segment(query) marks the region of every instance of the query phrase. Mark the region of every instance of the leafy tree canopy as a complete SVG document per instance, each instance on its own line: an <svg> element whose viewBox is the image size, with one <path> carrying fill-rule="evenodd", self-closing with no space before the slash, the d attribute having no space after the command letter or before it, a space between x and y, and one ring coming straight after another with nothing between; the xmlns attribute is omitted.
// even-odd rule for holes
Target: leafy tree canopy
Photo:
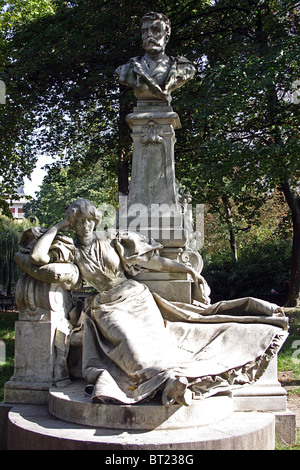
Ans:
<svg viewBox="0 0 300 470"><path fill-rule="evenodd" d="M92 201L103 213L103 228L108 227L113 227L115 221L117 201L117 178L111 179L101 164L98 162L81 176L70 177L70 172L67 168L56 166L52 168L44 179L41 189L36 198L24 206L24 211L27 218L31 220L36 220L36 223L46 226L48 228L64 218L66 208L71 202L80 197L86 198Z"/></svg>
<svg viewBox="0 0 300 470"><path fill-rule="evenodd" d="M25 220L21 223L12 220L4 215L0 216L0 267L1 265L0 274L0 283L5 291L10 294L14 285L16 284L20 272L13 260L14 255L19 248L19 243L22 233L31 226L30 221Z"/></svg>
<svg viewBox="0 0 300 470"><path fill-rule="evenodd" d="M124 119L135 101L132 91L118 86L114 70L131 57L142 54L139 22L144 13L151 10L164 12L171 19L173 32L166 52L172 55L183 55L193 61L197 69L196 77L174 95L173 106L182 120L182 130L177 132L176 161L176 174L182 185L190 189L195 202L210 201L212 209L220 211L233 234L242 222L249 223L260 206L261 200L278 186L282 189L292 213L294 232L294 259L300 260L300 201L298 192L299 170L299 105L291 99L293 88L299 77L299 8L294 0L183 0L161 0L131 3L112 0L33 0L26 1L1 1L0 52L1 56L0 77L7 85L7 104L0 107L1 119L0 139L2 180L1 185L2 198L18 186L23 176L30 173L38 154L66 155L63 164L70 167L69 175L76 177L99 161L105 162L107 174L117 174L121 158L129 159L131 145L129 131ZM294 278L298 277L298 293L300 284L300 269L293 267ZM236 223L230 215L233 205L238 208Z"/></svg>
<svg viewBox="0 0 300 470"><path fill-rule="evenodd" d="M178 176L190 185L193 180L193 193L199 193L199 165L217 178L222 187L222 177L230 178L237 187L253 184L266 187L270 184L275 186L283 171L293 175L298 169L299 141L298 137L299 107L287 99L299 74L299 20L294 1L222 0L214 2L185 1L178 3L173 0L132 3L100 0L70 1L33 0L26 2L18 1L2 2L1 54L4 59L0 71L7 86L8 104L1 107L2 119L2 151L10 165L2 172L9 178L14 168L23 165L25 173L30 171L37 155L41 152L56 155L68 149L68 162L81 170L101 159L104 151L111 154L111 172L117 172L120 126L120 103L129 111L134 101L131 90L121 93L114 74L116 67L141 52L139 21L146 10L164 11L171 19L173 32L168 48L172 55L185 55L197 65L198 74L174 99L174 107L179 113L184 126L178 137ZM278 142L278 128L284 137Z"/></svg>

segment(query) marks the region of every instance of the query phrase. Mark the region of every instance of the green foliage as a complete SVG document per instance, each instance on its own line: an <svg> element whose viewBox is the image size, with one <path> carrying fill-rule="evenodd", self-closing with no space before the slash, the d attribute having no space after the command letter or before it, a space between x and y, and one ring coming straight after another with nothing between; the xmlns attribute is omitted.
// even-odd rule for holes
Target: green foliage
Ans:
<svg viewBox="0 0 300 470"><path fill-rule="evenodd" d="M230 193L233 199L240 198L240 208L257 204L254 188L259 195L270 184L275 186L283 170L293 174L298 168L296 156L300 154L297 133L299 109L285 99L300 71L296 59L299 54L298 21L293 9L293 2L275 0L267 2L241 0L197 1L178 1L172 0L131 3L111 0L61 1L33 0L29 2L6 1L10 8L3 16L10 28L3 26L2 50L4 59L1 71L8 90L8 104L0 109L3 113L3 154L7 160L27 166L23 171L29 171L38 152L60 155L68 148L67 160L74 168L91 166L105 155L111 154L109 170L116 175L119 152L124 143L120 137L127 126L123 119L135 101L131 90L119 89L114 70L131 57L142 53L139 23L141 17L148 10L164 11L171 19L173 31L168 49L172 55L185 55L197 65L197 76L173 97L174 108L180 113L183 127L190 132L178 132L177 177L191 187L196 202L216 201L215 205L220 205L219 195ZM284 134L284 148L275 136L279 126ZM125 146L129 146L128 131ZM4 174L11 174L5 166ZM275 100L274 89L279 97Z"/></svg>
<svg viewBox="0 0 300 470"><path fill-rule="evenodd" d="M300 319L300 309L289 309L286 313L289 319L289 335L282 348L279 355L278 366L278 371L292 371L292 375L288 379L292 381L300 381L300 356L297 352L299 343L294 342L299 341ZM292 354L296 352L296 357ZM300 391L298 388L298 395Z"/></svg>
<svg viewBox="0 0 300 470"><path fill-rule="evenodd" d="M1 155L0 168L1 175L0 182L0 197L2 202L15 195L17 190L23 183L23 177L30 176L38 156L29 149L34 145L34 131L37 123L34 116L34 110L30 109L31 101L21 96L25 78L22 73L23 65L19 69L14 78L10 72L10 65L16 61L17 50L9 47L13 37L20 31L36 21L37 19L53 12L52 2L48 0L31 0L27 1L17 0L8 1L0 0L0 79L5 82L7 96L5 105L0 105L0 151Z"/></svg>
<svg viewBox="0 0 300 470"><path fill-rule="evenodd" d="M218 2L205 13L210 16L210 22L203 21L205 14L195 19L202 42L202 55L206 60L199 61L199 73L184 96L186 110L183 127L189 129L189 146L186 146L185 138L181 135L182 156L177 165L180 176L193 183L193 194L197 199L208 200L218 206L223 192L236 201L238 197L244 208L255 202L255 192L259 196L280 183L285 174L299 175L299 106L291 102L290 94L299 71L299 64L296 59L299 55L299 19L292 8L292 2L271 2L225 1Z"/></svg>
<svg viewBox="0 0 300 470"><path fill-rule="evenodd" d="M80 197L86 198L92 201L97 207L101 206L104 211L106 206L111 206L112 213L117 201L117 180L110 178L102 164L98 162L81 176L80 175L70 176L70 169L57 166L52 168L49 172L43 183L36 199L25 205L23 210L27 218L37 218L38 222L48 228L64 218L65 208L73 201ZM107 220L107 223L112 224L112 220ZM106 215L108 214L104 213L104 223Z"/></svg>
<svg viewBox="0 0 300 470"><path fill-rule="evenodd" d="M4 401L4 384L12 377L14 370L14 351L15 329L15 322L18 318L18 314L10 312L0 312L0 340L5 343L6 354L6 361L4 364L0 364L0 402Z"/></svg>
<svg viewBox="0 0 300 470"><path fill-rule="evenodd" d="M23 232L31 226L30 222L26 220L22 223L12 220L5 216L0 216L0 267L1 265L0 274L0 284L2 284L4 290L10 293L18 278L20 272L13 260L14 254L19 250L19 241Z"/></svg>
<svg viewBox="0 0 300 470"><path fill-rule="evenodd" d="M99 191L99 199L103 198L117 174L121 153L129 160L131 142L125 118L135 102L132 91L118 86L114 70L131 57L142 54L139 21L146 11L153 10L165 12L172 22L172 35L166 52L172 55L182 55L193 61L197 69L196 77L174 94L172 105L180 116L183 131L176 132L176 175L181 185L189 189L195 203L209 203L212 211L218 213L223 224L235 236L255 223L262 203L276 187L283 186L291 209L298 193L299 170L299 106L292 102L291 93L295 80L299 79L299 17L293 0L241 0L195 1L155 0L136 2L97 0L30 0L26 2L12 0L0 3L10 8L1 10L0 45L0 77L7 85L7 104L0 107L0 133L1 173L0 192L3 199L19 185L24 175L29 174L39 153L64 157L64 165L69 166L66 187L71 177L79 188L80 179L100 162L104 177L103 192ZM51 183L49 190L57 191L57 204L44 193L48 206L40 216L44 224L54 207L63 214L61 190Z"/></svg>
<svg viewBox="0 0 300 470"><path fill-rule="evenodd" d="M240 249L240 253L238 262L233 261L228 251L216 253L212 254L209 258L204 257L204 267L203 274L211 288L212 294L220 296L223 299L229 299L238 298L246 296L259 296L263 294L270 294L272 289L278 292L282 290L284 282L289 280L290 272L291 242L287 241L273 239L254 242Z"/></svg>

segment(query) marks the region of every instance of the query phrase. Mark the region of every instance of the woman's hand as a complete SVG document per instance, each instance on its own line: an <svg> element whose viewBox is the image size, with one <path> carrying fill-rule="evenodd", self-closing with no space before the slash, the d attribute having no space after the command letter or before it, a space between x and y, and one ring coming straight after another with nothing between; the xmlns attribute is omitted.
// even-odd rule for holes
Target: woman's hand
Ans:
<svg viewBox="0 0 300 470"><path fill-rule="evenodd" d="M52 243L58 231L69 230L69 223L67 219L63 219L65 220L59 222L52 227L48 230L38 239L36 244L34 247L30 257L30 261L34 264L40 266L48 264L50 261L49 251Z"/></svg>
<svg viewBox="0 0 300 470"><path fill-rule="evenodd" d="M67 218L65 218L65 219L59 222L54 226L57 230L58 231L66 231L70 230L70 224Z"/></svg>
<svg viewBox="0 0 300 470"><path fill-rule="evenodd" d="M204 278L195 270L192 267L190 273L193 279L193 280L197 285L204 284L205 282Z"/></svg>
<svg viewBox="0 0 300 470"><path fill-rule="evenodd" d="M206 305L210 305L211 301L210 296L211 291L207 283L203 277L199 273L195 271L193 276L194 284L192 287L192 295L193 299Z"/></svg>

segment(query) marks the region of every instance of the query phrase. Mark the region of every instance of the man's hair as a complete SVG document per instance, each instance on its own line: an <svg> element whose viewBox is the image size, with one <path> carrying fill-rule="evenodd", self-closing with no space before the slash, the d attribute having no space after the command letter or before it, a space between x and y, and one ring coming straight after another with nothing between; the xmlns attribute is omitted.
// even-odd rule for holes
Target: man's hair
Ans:
<svg viewBox="0 0 300 470"><path fill-rule="evenodd" d="M171 23L170 21L164 14L155 12L149 12L142 17L141 22L141 28L145 20L150 20L154 21L155 20L159 20L165 23L166 25L166 30L168 35L170 36L171 32Z"/></svg>

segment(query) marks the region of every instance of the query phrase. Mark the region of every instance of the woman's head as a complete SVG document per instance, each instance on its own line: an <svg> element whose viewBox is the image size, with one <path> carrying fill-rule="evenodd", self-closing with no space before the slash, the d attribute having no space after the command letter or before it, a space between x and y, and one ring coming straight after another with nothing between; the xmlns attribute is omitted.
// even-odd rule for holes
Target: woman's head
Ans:
<svg viewBox="0 0 300 470"><path fill-rule="evenodd" d="M92 202L84 198L80 198L70 204L66 209L66 217L72 227L76 228L76 223L81 219L85 219L92 220L96 226L101 222L102 216L102 212L96 208Z"/></svg>

